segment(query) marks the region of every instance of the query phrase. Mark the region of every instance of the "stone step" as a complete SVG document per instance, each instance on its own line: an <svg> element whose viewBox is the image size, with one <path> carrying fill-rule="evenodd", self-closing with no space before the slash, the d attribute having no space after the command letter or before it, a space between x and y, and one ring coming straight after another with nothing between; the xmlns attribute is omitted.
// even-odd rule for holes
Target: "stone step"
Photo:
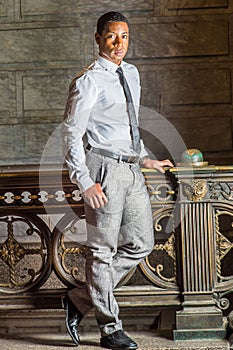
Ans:
<svg viewBox="0 0 233 350"><path fill-rule="evenodd" d="M35 332L30 334L1 336L0 342L1 346L1 350L22 350L26 349L35 350L66 350L70 347L74 347L72 341L67 333L36 333L36 329ZM225 340L220 341L216 340L180 341L175 341L161 337L155 334L155 332L127 332L129 336L133 338L138 344L140 350L214 350L229 350L231 345ZM81 333L81 342L78 348L80 350L100 350L99 341L99 333Z"/></svg>

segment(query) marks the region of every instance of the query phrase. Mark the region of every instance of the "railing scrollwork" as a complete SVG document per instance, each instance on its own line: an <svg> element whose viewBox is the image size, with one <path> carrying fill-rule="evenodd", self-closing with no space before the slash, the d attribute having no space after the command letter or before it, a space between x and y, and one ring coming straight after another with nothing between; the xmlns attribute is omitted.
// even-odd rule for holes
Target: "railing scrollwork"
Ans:
<svg viewBox="0 0 233 350"><path fill-rule="evenodd" d="M26 292L39 287L44 284L50 274L52 266L51 241L51 237L50 232L46 224L37 216L32 215L28 216L2 216L0 219L1 232L0 255L0 266L1 272L0 291L6 293Z"/></svg>
<svg viewBox="0 0 233 350"><path fill-rule="evenodd" d="M155 239L155 243L153 251L140 265L141 269L148 279L152 282L157 286L164 288L171 289L177 289L176 274L176 257L175 234L174 219L173 214L174 206L163 208L153 212L154 225ZM163 239L158 240L157 234L162 232L164 230L169 226L170 232L165 233Z"/></svg>

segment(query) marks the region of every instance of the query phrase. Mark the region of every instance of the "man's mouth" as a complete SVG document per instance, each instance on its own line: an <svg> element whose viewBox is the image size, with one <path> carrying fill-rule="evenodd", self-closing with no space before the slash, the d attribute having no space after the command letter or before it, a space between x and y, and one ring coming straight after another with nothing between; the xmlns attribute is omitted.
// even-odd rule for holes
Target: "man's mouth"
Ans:
<svg viewBox="0 0 233 350"><path fill-rule="evenodd" d="M115 55L119 55L118 56L123 54L123 50L115 50Z"/></svg>

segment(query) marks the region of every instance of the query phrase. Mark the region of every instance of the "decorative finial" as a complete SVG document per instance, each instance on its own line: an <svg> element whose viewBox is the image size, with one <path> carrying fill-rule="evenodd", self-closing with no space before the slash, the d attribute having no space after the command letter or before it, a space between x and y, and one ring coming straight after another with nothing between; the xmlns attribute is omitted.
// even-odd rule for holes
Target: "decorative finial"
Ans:
<svg viewBox="0 0 233 350"><path fill-rule="evenodd" d="M183 166L208 166L208 162L204 161L203 155L201 151L197 149L193 148L192 149L188 149L182 153L181 159L182 163L178 165Z"/></svg>

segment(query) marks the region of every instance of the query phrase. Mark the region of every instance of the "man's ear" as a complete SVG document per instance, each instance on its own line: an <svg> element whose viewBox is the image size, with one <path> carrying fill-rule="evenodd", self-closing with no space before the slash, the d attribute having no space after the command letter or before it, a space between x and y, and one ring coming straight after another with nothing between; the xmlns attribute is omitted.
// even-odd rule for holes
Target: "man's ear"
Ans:
<svg viewBox="0 0 233 350"><path fill-rule="evenodd" d="M100 44L100 36L96 31L95 36L95 40L98 45Z"/></svg>

